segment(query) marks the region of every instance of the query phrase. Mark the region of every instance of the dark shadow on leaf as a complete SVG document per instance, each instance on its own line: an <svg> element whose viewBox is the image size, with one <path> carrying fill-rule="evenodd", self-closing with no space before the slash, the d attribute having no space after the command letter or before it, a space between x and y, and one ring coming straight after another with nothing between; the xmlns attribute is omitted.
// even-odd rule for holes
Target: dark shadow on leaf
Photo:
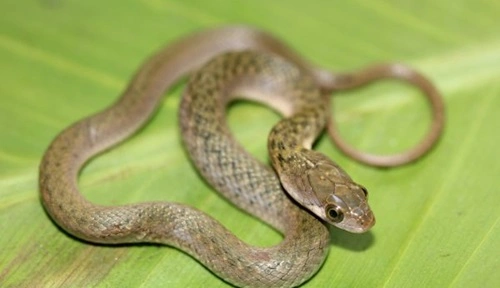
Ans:
<svg viewBox="0 0 500 288"><path fill-rule="evenodd" d="M369 249L375 242L375 237L371 231L361 234L356 234L352 233L333 227L330 228L331 245L338 246L348 250L360 252Z"/></svg>

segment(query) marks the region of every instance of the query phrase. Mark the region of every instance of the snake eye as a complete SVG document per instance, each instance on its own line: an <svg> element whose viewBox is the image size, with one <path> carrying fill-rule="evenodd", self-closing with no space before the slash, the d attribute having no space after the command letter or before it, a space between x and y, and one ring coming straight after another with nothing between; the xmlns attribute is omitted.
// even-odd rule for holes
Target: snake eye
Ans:
<svg viewBox="0 0 500 288"><path fill-rule="evenodd" d="M339 206L335 205L328 205L325 210L327 218L332 221L336 223L340 223L343 219L344 218L344 214Z"/></svg>
<svg viewBox="0 0 500 288"><path fill-rule="evenodd" d="M360 187L364 194L367 199L368 197L368 190L364 187L360 185L359 187Z"/></svg>

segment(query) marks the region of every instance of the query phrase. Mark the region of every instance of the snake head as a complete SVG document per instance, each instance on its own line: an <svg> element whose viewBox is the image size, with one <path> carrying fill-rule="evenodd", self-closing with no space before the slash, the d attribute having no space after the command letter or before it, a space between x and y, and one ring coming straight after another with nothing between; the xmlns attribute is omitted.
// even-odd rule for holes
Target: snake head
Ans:
<svg viewBox="0 0 500 288"><path fill-rule="evenodd" d="M335 226L347 231L354 233L363 233L370 229L375 223L375 218L367 202L367 190L362 186L355 183L347 184L334 184L334 191L326 198L324 206L324 212L326 221Z"/></svg>
<svg viewBox="0 0 500 288"><path fill-rule="evenodd" d="M287 184L283 183L284 187L294 199L317 216L330 224L347 231L354 233L363 233L370 229L375 223L375 218L368 204L368 194L367 189L360 185L353 182L346 172L332 161L322 154L314 151L308 150L304 157L309 165L304 165L308 167L300 173L295 174L293 183L290 181L292 177L287 177Z"/></svg>

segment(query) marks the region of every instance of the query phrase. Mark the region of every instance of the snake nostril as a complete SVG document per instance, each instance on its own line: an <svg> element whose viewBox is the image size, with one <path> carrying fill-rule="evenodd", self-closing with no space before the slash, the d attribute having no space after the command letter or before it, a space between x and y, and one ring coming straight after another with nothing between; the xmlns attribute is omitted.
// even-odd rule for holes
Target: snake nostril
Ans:
<svg viewBox="0 0 500 288"><path fill-rule="evenodd" d="M355 218L356 217L358 219L363 219L363 218L365 215L364 211L361 208L357 207L353 209L352 208L351 212Z"/></svg>

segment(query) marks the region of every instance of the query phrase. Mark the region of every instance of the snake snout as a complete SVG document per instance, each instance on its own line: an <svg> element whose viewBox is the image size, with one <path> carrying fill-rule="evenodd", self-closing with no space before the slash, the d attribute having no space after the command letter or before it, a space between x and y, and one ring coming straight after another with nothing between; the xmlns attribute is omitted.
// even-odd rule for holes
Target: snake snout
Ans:
<svg viewBox="0 0 500 288"><path fill-rule="evenodd" d="M359 207L357 207L352 210L351 211L353 218L357 223L357 228L355 232L356 233L362 233L367 231L372 227L373 227L376 221L373 213L367 206L367 209L363 209Z"/></svg>

